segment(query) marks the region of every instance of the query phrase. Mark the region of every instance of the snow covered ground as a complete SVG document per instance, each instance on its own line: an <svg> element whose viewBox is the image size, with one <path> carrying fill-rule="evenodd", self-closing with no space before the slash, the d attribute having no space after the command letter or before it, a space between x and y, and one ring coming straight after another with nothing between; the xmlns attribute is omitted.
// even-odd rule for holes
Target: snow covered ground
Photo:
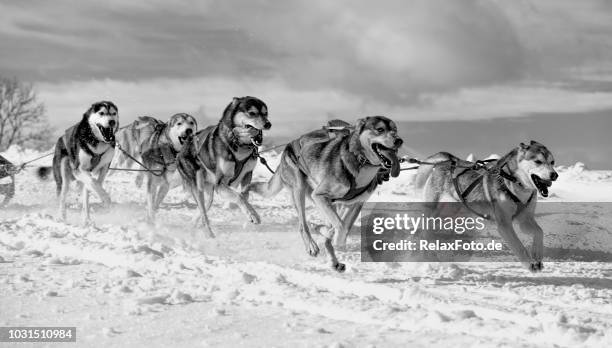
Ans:
<svg viewBox="0 0 612 348"><path fill-rule="evenodd" d="M339 258L348 265L346 274L330 271L323 254L316 258L307 257L296 229L297 219L286 192L271 200L252 199L264 222L253 227L237 209L229 209L217 200L209 214L218 239L204 239L201 231L190 224L196 208L181 189L171 191L159 214L154 230L144 223L144 190L135 187L131 173L116 173L104 183L113 200L113 207L104 211L93 198L95 227L79 227L78 194L71 192L68 224L56 221L55 183L38 181L32 169L17 176L16 196L0 213L0 326L77 326L77 346L193 346L326 347L406 346L417 347L446 346L612 346L612 264L600 262L557 262L546 259L544 272L532 275L517 263L360 263L358 229L349 236L347 251L339 252ZM560 180L553 185L549 202L612 202L612 171L589 171L579 164L560 168ZM412 185L412 172L403 172L400 177L385 184L372 198L379 201L418 201ZM16 163L35 157L40 153L12 148L1 155ZM595 231L584 224L584 240L596 236L610 242L611 230ZM266 179L269 174L259 165L254 180ZM598 243L598 252L610 252L610 245ZM279 157L267 154L274 168ZM312 206L308 208L315 222L319 219ZM37 163L50 164L50 157Z"/></svg>

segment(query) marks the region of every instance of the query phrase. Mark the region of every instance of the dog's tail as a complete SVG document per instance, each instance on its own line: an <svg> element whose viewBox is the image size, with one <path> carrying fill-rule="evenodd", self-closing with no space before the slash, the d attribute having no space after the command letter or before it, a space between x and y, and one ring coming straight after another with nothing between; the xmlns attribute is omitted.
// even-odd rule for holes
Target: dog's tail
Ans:
<svg viewBox="0 0 612 348"><path fill-rule="evenodd" d="M424 188L435 166L431 164L420 164L420 165L417 171L415 182L415 188L420 189ZM423 162L432 163L439 163L447 161L451 159L452 155L446 152L440 152L426 158Z"/></svg>
<svg viewBox="0 0 612 348"><path fill-rule="evenodd" d="M57 142L55 147L53 159L53 166L41 166L36 169L36 174L39 179L44 180L49 180L49 175L52 171L56 184L56 190L58 195L60 194L62 185L62 179L60 165L58 164L62 157L62 152L64 148L64 143L62 138L59 138Z"/></svg>

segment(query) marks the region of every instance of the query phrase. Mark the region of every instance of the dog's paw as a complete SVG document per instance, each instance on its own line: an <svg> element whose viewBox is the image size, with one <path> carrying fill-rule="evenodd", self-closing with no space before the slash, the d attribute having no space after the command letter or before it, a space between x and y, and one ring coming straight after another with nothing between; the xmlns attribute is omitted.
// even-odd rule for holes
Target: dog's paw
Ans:
<svg viewBox="0 0 612 348"><path fill-rule="evenodd" d="M249 213L249 218L251 223L256 224L260 224L261 222L261 220L258 214L254 211L253 211Z"/></svg>
<svg viewBox="0 0 612 348"><path fill-rule="evenodd" d="M342 273L346 270L346 265L343 263L337 262L333 264L332 265L332 266L337 272Z"/></svg>
<svg viewBox="0 0 612 348"><path fill-rule="evenodd" d="M311 239L309 244L307 248L307 251L310 256L315 257L319 254L320 250L317 244L314 240Z"/></svg>
<svg viewBox="0 0 612 348"><path fill-rule="evenodd" d="M535 261L530 263L529 270L534 273L542 271L544 267L542 261Z"/></svg>

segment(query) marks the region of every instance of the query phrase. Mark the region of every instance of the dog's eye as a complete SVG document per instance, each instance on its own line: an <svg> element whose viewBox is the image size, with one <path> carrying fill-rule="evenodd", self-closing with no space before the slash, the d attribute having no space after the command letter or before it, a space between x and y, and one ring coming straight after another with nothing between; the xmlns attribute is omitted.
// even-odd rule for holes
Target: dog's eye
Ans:
<svg viewBox="0 0 612 348"><path fill-rule="evenodd" d="M180 122L176 124L179 126L182 125L182 122Z"/></svg>
<svg viewBox="0 0 612 348"><path fill-rule="evenodd" d="M551 161L551 163L549 164L554 165L555 163L555 161Z"/></svg>
<svg viewBox="0 0 612 348"><path fill-rule="evenodd" d="M386 130L383 128L378 128L375 130L379 133L382 133Z"/></svg>
<svg viewBox="0 0 612 348"><path fill-rule="evenodd" d="M544 163L540 160L535 160L535 163L538 165L540 165Z"/></svg>
<svg viewBox="0 0 612 348"><path fill-rule="evenodd" d="M250 116L255 117L256 116L256 112L250 111L249 114Z"/></svg>

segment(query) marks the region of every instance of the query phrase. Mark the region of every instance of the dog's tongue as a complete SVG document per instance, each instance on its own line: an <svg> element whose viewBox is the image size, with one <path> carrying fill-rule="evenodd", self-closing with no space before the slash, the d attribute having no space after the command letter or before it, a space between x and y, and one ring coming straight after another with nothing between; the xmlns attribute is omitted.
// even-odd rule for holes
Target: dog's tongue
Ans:
<svg viewBox="0 0 612 348"><path fill-rule="evenodd" d="M391 161L392 165L390 169L390 174L393 178L399 176L400 170L400 164L399 160L397 156L397 151L395 150L381 147L380 149L379 147L379 153L383 155L386 158Z"/></svg>

